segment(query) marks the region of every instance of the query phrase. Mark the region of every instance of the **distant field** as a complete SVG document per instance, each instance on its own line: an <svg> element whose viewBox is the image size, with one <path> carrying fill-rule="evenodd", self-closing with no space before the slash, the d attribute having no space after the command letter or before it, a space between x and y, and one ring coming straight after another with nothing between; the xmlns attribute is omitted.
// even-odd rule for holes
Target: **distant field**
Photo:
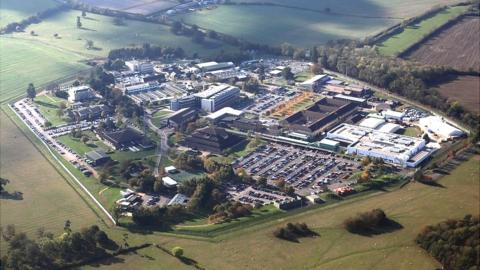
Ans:
<svg viewBox="0 0 480 270"><path fill-rule="evenodd" d="M300 46L310 46L315 44L324 43L331 39L351 38L360 39L374 34L388 26L401 21L396 19L374 18L366 18L347 16L341 16L316 12L280 7L265 6L223 5L215 9L199 11L178 16L177 18L181 19L190 24L196 24L202 27L254 42L274 45L278 45L285 42Z"/></svg>
<svg viewBox="0 0 480 270"><path fill-rule="evenodd" d="M81 227L99 223L99 219L95 214L67 182L27 139L2 111L0 115L1 126L0 131L0 176L12 181L7 187L7 191L11 192L18 191L23 193L23 200L19 200L0 198L0 225L15 224L18 229L29 233L34 234L37 228L42 227L57 234L63 229L66 219L72 221L72 226L77 229ZM2 251L5 246L1 245Z"/></svg>
<svg viewBox="0 0 480 270"><path fill-rule="evenodd" d="M15 22L19 22L24 19L33 15L40 11L55 7L58 3L53 0L2 0L0 3L0 28L5 26L10 23Z"/></svg>
<svg viewBox="0 0 480 270"><path fill-rule="evenodd" d="M315 10L324 11L328 8L330 13L341 14L347 14L359 16L403 18L409 18L422 13L427 10L436 5L444 5L461 2L458 0L294 0L296 1L288 0L233 0L233 2L254 3L271 3L302 8Z"/></svg>
<svg viewBox="0 0 480 270"><path fill-rule="evenodd" d="M480 21L479 17L467 17L444 30L434 37L428 40L417 49L409 54L407 58L424 64L433 65L441 65L448 66L461 71L467 71L470 69L480 71Z"/></svg>
<svg viewBox="0 0 480 270"><path fill-rule="evenodd" d="M127 21L125 26L115 26L111 17L88 14L88 18L82 19L83 29L77 29L75 23L76 17L80 15L80 11L69 11L60 13L40 23L29 26L24 33L11 34L0 37L0 57L1 61L0 70L0 86L2 90L0 96L1 102L25 92L28 83L33 82L37 87L42 86L50 81L75 74L89 67L79 61L94 57L105 57L111 49L130 46L140 46L145 43L164 46L182 47L188 56L196 52L204 56L218 53L220 49L229 50L234 50L233 47L211 40L206 40L205 45L193 44L188 37L173 35L167 26L137 21ZM85 46L87 40L92 40L96 49L87 50ZM31 29L35 31L37 36L30 36ZM55 33L59 34L60 38L52 37Z"/></svg>
<svg viewBox="0 0 480 270"><path fill-rule="evenodd" d="M172 0L124 0L120 1L116 0L82 0L82 2L90 5L108 9L115 10L123 11L133 13L146 15L167 9L179 4L179 2Z"/></svg>
<svg viewBox="0 0 480 270"><path fill-rule="evenodd" d="M469 110L475 113L480 113L480 77L472 76L461 76L451 81L443 84L435 88L441 95L446 97L452 100L458 101L460 105Z"/></svg>
<svg viewBox="0 0 480 270"><path fill-rule="evenodd" d="M428 34L442 26L451 19L455 18L467 10L468 7L464 6L457 6L455 7L451 7L436 14L413 25L407 26L401 33L394 35L377 45L379 48L379 52L384 55L397 55L403 52L412 45L418 42L427 34Z"/></svg>
<svg viewBox="0 0 480 270"><path fill-rule="evenodd" d="M25 93L27 87L30 82L34 83L37 89L53 80L72 75L82 70L86 70L88 66L79 62L83 57L68 51L49 46L39 42L8 37L0 37L0 101L3 102L8 99Z"/></svg>

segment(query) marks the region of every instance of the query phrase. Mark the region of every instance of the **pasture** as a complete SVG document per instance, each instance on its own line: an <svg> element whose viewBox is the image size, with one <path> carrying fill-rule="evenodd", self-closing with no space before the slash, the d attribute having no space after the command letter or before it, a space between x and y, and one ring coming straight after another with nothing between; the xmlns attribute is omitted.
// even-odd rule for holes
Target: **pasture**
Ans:
<svg viewBox="0 0 480 270"><path fill-rule="evenodd" d="M421 44L418 48L407 55L406 58L428 65L442 65L451 67L457 70L464 71L473 70L480 71L480 36L477 34L480 33L480 17L465 17L458 22L443 30L433 37Z"/></svg>
<svg viewBox="0 0 480 270"><path fill-rule="evenodd" d="M201 27L213 30L253 42L274 45L279 45L286 42L298 46L311 46L316 44L325 43L330 40L345 38L360 39L378 32L390 25L401 22L397 19L379 18L365 18L354 16L341 16L320 12L281 7L269 6L229 5L222 5L212 10L203 10L181 15L175 17L191 24L196 24Z"/></svg>
<svg viewBox="0 0 480 270"><path fill-rule="evenodd" d="M476 76L460 76L451 80L436 87L435 88L441 95L449 99L457 101L461 105L466 109L474 113L480 113L480 77Z"/></svg>
<svg viewBox="0 0 480 270"><path fill-rule="evenodd" d="M403 31L388 38L377 45L380 53L384 55L392 56L401 54L413 45L421 41L424 37L445 24L450 20L457 17L466 11L468 7L464 6L456 6L454 7L450 7L437 13L432 16L412 25L409 25L403 29Z"/></svg>
<svg viewBox="0 0 480 270"><path fill-rule="evenodd" d="M16 0L2 0L0 4L0 28L1 28L12 22L19 22L24 19L34 15L38 12L52 8L58 5L57 1L51 0L24 0L20 1Z"/></svg>
<svg viewBox="0 0 480 270"><path fill-rule="evenodd" d="M94 224L98 224L100 220L82 198L32 144L3 112L0 115L1 128L0 133L0 175L12 182L6 187L9 194L17 191L23 193L23 199L19 200L2 196L0 200L0 225L14 224L18 229L26 232L33 236L39 227L43 227L47 230L56 233L62 232L65 220L70 220L74 229ZM6 247L2 245L2 249Z"/></svg>
<svg viewBox="0 0 480 270"><path fill-rule="evenodd" d="M2 36L0 39L0 57L1 61L0 70L0 87L1 91L0 98L0 102L4 102L9 99L24 94L29 83L32 82L36 86L37 91L51 81L65 77L71 76L81 71L87 70L88 66L80 62L84 57L66 50L48 45L38 41L11 37Z"/></svg>

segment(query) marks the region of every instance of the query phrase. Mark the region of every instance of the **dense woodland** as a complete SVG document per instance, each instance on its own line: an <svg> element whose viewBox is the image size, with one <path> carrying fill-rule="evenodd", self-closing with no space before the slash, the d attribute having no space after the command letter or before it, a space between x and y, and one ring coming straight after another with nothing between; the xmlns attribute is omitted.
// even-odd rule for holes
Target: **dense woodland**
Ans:
<svg viewBox="0 0 480 270"><path fill-rule="evenodd" d="M467 214L463 219L455 220L451 219L432 226L425 227L416 239L417 244L429 252L434 257L448 270L470 270L479 269L480 261L480 228L479 217L473 217Z"/></svg>
<svg viewBox="0 0 480 270"><path fill-rule="evenodd" d="M83 229L77 232L73 232L70 227L70 222L66 221L63 235L58 236L40 229L37 231L35 240L31 238L22 232L17 232L12 224L2 228L2 241L8 242L8 250L2 256L0 265L1 269L11 269L15 270L26 269L38 270L43 269L60 269L67 266L80 263L98 258L104 258L110 255L109 251L115 251L119 250L119 246L103 231L96 225Z"/></svg>

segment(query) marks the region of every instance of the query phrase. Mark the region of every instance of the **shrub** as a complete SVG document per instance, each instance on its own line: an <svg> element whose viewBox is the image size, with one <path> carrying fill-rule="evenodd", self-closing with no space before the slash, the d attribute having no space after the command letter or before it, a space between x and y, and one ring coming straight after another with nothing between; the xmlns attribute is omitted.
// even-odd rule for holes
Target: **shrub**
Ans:
<svg viewBox="0 0 480 270"><path fill-rule="evenodd" d="M174 247L172 250L172 254L176 257L182 257L184 253L184 252L183 248L176 246L178 247Z"/></svg>
<svg viewBox="0 0 480 270"><path fill-rule="evenodd" d="M343 224L348 231L352 233L360 233L360 234L372 232L384 226L388 225L389 221L385 213L382 209L374 209L374 210L367 212L357 214L357 216L346 219Z"/></svg>
<svg viewBox="0 0 480 270"><path fill-rule="evenodd" d="M287 223L286 227L277 228L273 233L274 236L281 239L287 240L289 241L298 242L298 238L303 237L310 237L315 236L318 234L316 233L310 229L308 227L305 223Z"/></svg>

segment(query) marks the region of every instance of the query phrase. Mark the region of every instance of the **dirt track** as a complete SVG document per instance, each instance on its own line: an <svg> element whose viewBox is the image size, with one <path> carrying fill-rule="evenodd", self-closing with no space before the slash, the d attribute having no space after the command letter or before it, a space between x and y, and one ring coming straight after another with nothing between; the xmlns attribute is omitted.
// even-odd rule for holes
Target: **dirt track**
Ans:
<svg viewBox="0 0 480 270"><path fill-rule="evenodd" d="M461 71L467 71L471 68L476 71L480 71L480 17L467 17L442 31L434 37L428 40L417 49L408 55L406 58L417 61L424 64L435 65L441 65L448 66Z"/></svg>

